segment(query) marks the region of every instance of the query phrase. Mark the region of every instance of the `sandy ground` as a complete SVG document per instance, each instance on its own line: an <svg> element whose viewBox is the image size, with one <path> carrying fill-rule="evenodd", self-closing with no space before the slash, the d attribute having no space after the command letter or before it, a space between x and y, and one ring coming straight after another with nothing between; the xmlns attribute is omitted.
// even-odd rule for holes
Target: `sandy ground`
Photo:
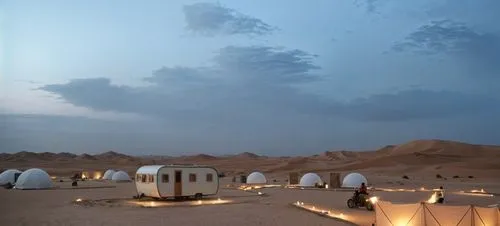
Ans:
<svg viewBox="0 0 500 226"><path fill-rule="evenodd" d="M298 201L313 204L319 208L324 208L339 213L343 213L358 225L371 225L374 219L374 213L363 209L347 209L345 202L353 193L321 190L310 190L275 188L271 188L259 190L266 194L260 197L254 193L224 188L229 182L230 178L224 178L221 183L221 188L218 195L214 197L233 202L228 204L192 206L176 202L166 202L168 206L153 208L146 208L129 203L136 192L134 183L120 183L91 181L81 182L78 189L72 189L69 182L55 182L56 189L49 190L29 191L0 189L0 225L131 225L259 225L349 225L349 224L324 217L293 207L291 203ZM500 193L500 180L481 181L477 180L468 182L452 181L446 182L448 205L454 205L471 204L484 206L499 203L500 197L479 197L453 194L454 191L466 190L480 187L490 192ZM375 191L374 194L384 200L401 203L411 203L423 201L430 197L430 192L387 192ZM441 185L443 181L430 180L426 181L415 181L401 185L393 185L398 178L371 175L367 177L378 187L411 188L425 184L429 188ZM86 200L98 200L93 205L87 206L75 204L74 200L80 198ZM84 187L112 186L107 188L84 188Z"/></svg>

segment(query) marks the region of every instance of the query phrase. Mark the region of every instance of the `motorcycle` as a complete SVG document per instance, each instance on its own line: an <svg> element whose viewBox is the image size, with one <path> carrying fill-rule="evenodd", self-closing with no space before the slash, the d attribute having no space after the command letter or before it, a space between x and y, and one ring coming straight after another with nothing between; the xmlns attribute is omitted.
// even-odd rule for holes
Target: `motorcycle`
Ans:
<svg viewBox="0 0 500 226"><path fill-rule="evenodd" d="M366 207L367 210L372 211L374 210L374 206L378 199L374 196L364 195L366 194L360 194L358 190L356 190L351 198L347 200L347 205L349 208L353 208Z"/></svg>

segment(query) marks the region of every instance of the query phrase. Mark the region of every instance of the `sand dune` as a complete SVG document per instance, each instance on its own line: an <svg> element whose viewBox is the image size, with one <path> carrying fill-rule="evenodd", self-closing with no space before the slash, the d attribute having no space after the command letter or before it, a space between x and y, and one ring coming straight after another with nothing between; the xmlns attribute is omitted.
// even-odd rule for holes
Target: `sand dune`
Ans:
<svg viewBox="0 0 500 226"><path fill-rule="evenodd" d="M61 168L70 168L74 171L74 167L101 170L109 168L119 168L133 173L138 166L148 164L202 164L214 166L228 175L244 174L254 170L273 173L286 173L290 171L304 172L309 171L326 171L331 170L338 171L361 170L365 171L375 169L379 172L393 172L395 168L413 173L421 172L439 169L444 172L453 169L460 169L465 173L475 171L500 172L500 165L496 161L500 156L500 146L479 145L440 140L417 140L399 145L389 145L374 151L357 152L353 151L328 151L316 155L296 157L269 157L247 152L234 155L220 156L215 156L204 154L177 157L159 156L153 156L135 157L111 151L95 155L85 154L77 155L69 153L44 153L22 152L11 154L0 154L0 161L2 166L15 168L32 166L37 167L45 167L50 172L61 172ZM60 164L50 164L54 161L60 162Z"/></svg>

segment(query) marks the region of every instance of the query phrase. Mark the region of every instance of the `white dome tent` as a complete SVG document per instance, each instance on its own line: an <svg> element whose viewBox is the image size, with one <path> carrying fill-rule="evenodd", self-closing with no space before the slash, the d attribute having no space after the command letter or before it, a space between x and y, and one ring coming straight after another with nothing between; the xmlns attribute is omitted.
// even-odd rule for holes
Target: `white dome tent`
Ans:
<svg viewBox="0 0 500 226"><path fill-rule="evenodd" d="M20 174L23 172L16 169L10 169L5 171L0 174L0 185L4 185L10 183L10 184L14 184L16 181L16 174Z"/></svg>
<svg viewBox="0 0 500 226"><path fill-rule="evenodd" d="M104 180L111 180L113 175L116 171L112 169L108 169L104 174L102 178Z"/></svg>
<svg viewBox="0 0 500 226"><path fill-rule="evenodd" d="M368 183L366 178L362 175L358 173L351 173L347 175L346 175L343 180L342 187L347 188L357 188L361 186L361 183L365 183L366 186Z"/></svg>
<svg viewBox="0 0 500 226"><path fill-rule="evenodd" d="M126 172L122 171L118 171L114 173L111 179L113 181L131 181L130 177L129 176Z"/></svg>
<svg viewBox="0 0 500 226"><path fill-rule="evenodd" d="M300 180L299 185L303 187L312 187L316 185L316 184L320 185L324 183L323 182L322 180L317 174L313 173L308 173L304 175L303 175Z"/></svg>
<svg viewBox="0 0 500 226"><path fill-rule="evenodd" d="M267 182L267 180L263 173L257 172L252 172L252 173L248 175L246 183L249 184L266 184Z"/></svg>
<svg viewBox="0 0 500 226"><path fill-rule="evenodd" d="M44 189L51 188L52 186L52 182L50 176L43 170L36 168L32 168L22 173L19 177L15 185L15 188L24 190L27 189Z"/></svg>

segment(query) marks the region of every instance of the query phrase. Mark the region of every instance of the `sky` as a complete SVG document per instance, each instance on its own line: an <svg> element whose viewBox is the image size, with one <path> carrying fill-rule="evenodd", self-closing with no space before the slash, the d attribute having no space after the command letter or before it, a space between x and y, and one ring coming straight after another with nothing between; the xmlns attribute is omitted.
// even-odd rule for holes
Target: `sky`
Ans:
<svg viewBox="0 0 500 226"><path fill-rule="evenodd" d="M201 153L218 155L245 152L274 156L314 154L329 150L373 150L389 144L397 144L416 139L444 139L483 144L500 144L500 28L495 21L500 21L500 0L350 0L340 1L322 0L186 1L70 1L0 0L0 152L12 153L17 151L95 153L111 150L134 155L185 155Z"/></svg>

